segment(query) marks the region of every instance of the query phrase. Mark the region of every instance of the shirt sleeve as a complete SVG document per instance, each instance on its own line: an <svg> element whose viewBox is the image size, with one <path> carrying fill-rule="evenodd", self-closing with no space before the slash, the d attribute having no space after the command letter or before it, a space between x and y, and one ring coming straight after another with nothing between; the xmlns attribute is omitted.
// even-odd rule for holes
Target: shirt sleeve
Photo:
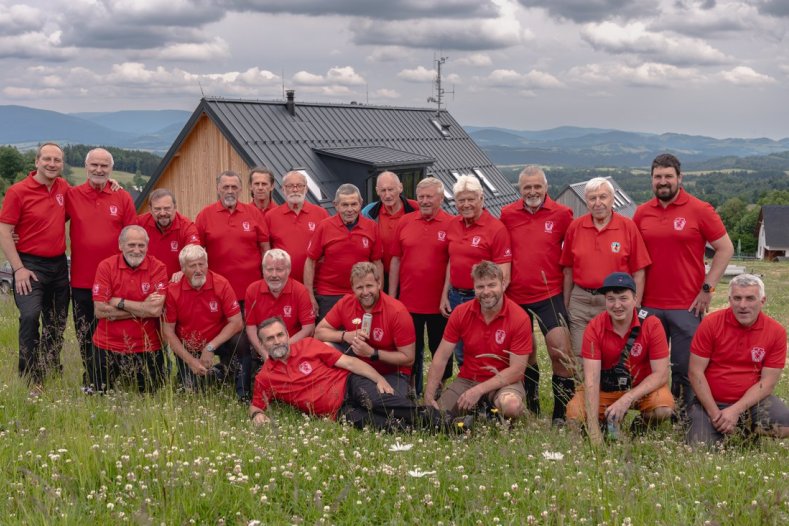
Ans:
<svg viewBox="0 0 789 526"><path fill-rule="evenodd" d="M255 215L255 219L257 226L258 243L265 243L269 241L269 232L265 218L265 212L259 210L253 205L249 206L254 209L253 214Z"/></svg>
<svg viewBox="0 0 789 526"><path fill-rule="evenodd" d="M642 333L646 333L643 344L648 345L648 355L650 360L656 360L665 358L669 356L669 349L665 331L660 321L655 316L650 316L644 320L642 327Z"/></svg>
<svg viewBox="0 0 789 526"><path fill-rule="evenodd" d="M199 245L201 242L199 233L195 223L185 220L186 227L184 229L182 247L190 244Z"/></svg>
<svg viewBox="0 0 789 526"><path fill-rule="evenodd" d="M763 367L782 369L784 368L786 360L787 348L787 339L786 330L777 323L773 335L773 342L766 354L766 357L763 363Z"/></svg>
<svg viewBox="0 0 789 526"><path fill-rule="evenodd" d="M150 255L149 258L153 267L151 275L152 282L155 283L155 292L166 295L169 279L165 264Z"/></svg>
<svg viewBox="0 0 789 526"><path fill-rule="evenodd" d="M642 236L641 235L636 226L632 221L628 221L627 226L630 235L629 236L632 249L632 257L629 258L629 269L631 274L637 271L645 268L651 264L651 259Z"/></svg>
<svg viewBox="0 0 789 526"><path fill-rule="evenodd" d="M374 222L373 227L373 233L372 248L371 253L370 260L373 261L379 260L383 258L384 251L383 250L383 245L380 233L378 224Z"/></svg>
<svg viewBox="0 0 789 526"><path fill-rule="evenodd" d="M713 343L714 334L716 330L713 325L714 319L706 316L701 322L692 340L690 352L696 355L704 358L708 358L711 356L714 344Z"/></svg>
<svg viewBox="0 0 789 526"><path fill-rule="evenodd" d="M92 298L94 302L107 302L112 296L113 287L111 267L109 260L104 260L98 265L92 292Z"/></svg>
<svg viewBox="0 0 789 526"><path fill-rule="evenodd" d="M511 242L509 233L502 223L496 226L499 226L493 234L491 242L491 251L494 263L507 263L512 261Z"/></svg>
<svg viewBox="0 0 789 526"><path fill-rule="evenodd" d="M561 258L560 256L559 264L563 267L572 267L574 262L574 258L572 250L575 233L577 228L575 223L571 223L567 230L562 247Z"/></svg>
<svg viewBox="0 0 789 526"><path fill-rule="evenodd" d="M254 281L253 283L248 286L245 293L245 313L246 325L256 325L262 321L259 319L256 307L256 296L258 291L258 287Z"/></svg>
<svg viewBox="0 0 789 526"><path fill-rule="evenodd" d="M124 226L133 225L137 225L137 218L136 209L133 201L130 194L124 190L119 190L119 192L122 192L123 207L124 211L123 222Z"/></svg>
<svg viewBox="0 0 789 526"><path fill-rule="evenodd" d="M416 341L414 324L413 319L403 305L398 305L392 320L393 329L395 332L394 342L397 347L403 347L412 344Z"/></svg>
<svg viewBox="0 0 789 526"><path fill-rule="evenodd" d="M11 225L16 225L20 219L21 213L21 201L18 193L15 188L11 187L8 191L2 201L2 208L0 211L0 222Z"/></svg>
<svg viewBox="0 0 789 526"><path fill-rule="evenodd" d="M452 311L452 312L449 318L442 337L445 340L450 343L456 344L460 340L461 334L461 325L462 327L461 313L456 309Z"/></svg>
<svg viewBox="0 0 789 526"><path fill-rule="evenodd" d="M329 220L325 220L319 223L307 247L307 255L309 258L317 261L323 255L324 233L328 225L327 222Z"/></svg>
<svg viewBox="0 0 789 526"><path fill-rule="evenodd" d="M707 241L715 241L726 235L727 231L719 215L709 203L703 203L703 208L700 215L700 229L703 236Z"/></svg>
<svg viewBox="0 0 789 526"><path fill-rule="evenodd" d="M402 257L402 242L401 238L402 232L408 220L401 218L397 225L393 239L389 248L389 253L394 257Z"/></svg>
<svg viewBox="0 0 789 526"><path fill-rule="evenodd" d="M294 287L295 294L294 295L295 299L296 299L299 323L303 326L313 324L316 322L313 308L306 288L302 287Z"/></svg>
<svg viewBox="0 0 789 526"><path fill-rule="evenodd" d="M524 313L523 317L527 319L515 320L513 326L514 332L510 342L510 352L517 355L530 355L533 351L533 345L531 325L528 322L528 315Z"/></svg>
<svg viewBox="0 0 789 526"><path fill-rule="evenodd" d="M177 319L178 309L176 300L174 292L168 290L168 293L166 297L165 304L164 316L167 323L176 323ZM168 288L173 287L179 287L182 285L179 283L171 283Z"/></svg>
<svg viewBox="0 0 789 526"><path fill-rule="evenodd" d="M603 335L597 329L597 325L594 318L586 327L583 334L582 348L581 353L582 358L594 360L602 361L602 347Z"/></svg>
<svg viewBox="0 0 789 526"><path fill-rule="evenodd" d="M227 319L241 312L240 307L233 289L231 285L227 282L223 282L222 288L219 292L223 307L223 311Z"/></svg>

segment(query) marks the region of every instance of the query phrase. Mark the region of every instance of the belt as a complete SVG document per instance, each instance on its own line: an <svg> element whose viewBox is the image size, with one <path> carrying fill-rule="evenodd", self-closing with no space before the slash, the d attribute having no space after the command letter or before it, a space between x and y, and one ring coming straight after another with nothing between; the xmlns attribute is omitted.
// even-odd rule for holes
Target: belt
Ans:
<svg viewBox="0 0 789 526"><path fill-rule="evenodd" d="M599 289L582 287L576 284L575 286L587 292L592 295L596 295L600 294Z"/></svg>
<svg viewBox="0 0 789 526"><path fill-rule="evenodd" d="M468 296L472 295L476 294L475 293L474 289L464 289L451 286L450 289L462 295Z"/></svg>

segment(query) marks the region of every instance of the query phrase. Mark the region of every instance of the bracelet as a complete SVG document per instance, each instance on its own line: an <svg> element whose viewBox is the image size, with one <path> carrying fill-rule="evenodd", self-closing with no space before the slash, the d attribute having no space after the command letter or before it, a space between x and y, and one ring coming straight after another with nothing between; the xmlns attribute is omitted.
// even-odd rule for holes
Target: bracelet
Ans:
<svg viewBox="0 0 789 526"><path fill-rule="evenodd" d="M253 421L258 414L262 414L265 412L261 411L256 411L250 415L250 420Z"/></svg>
<svg viewBox="0 0 789 526"><path fill-rule="evenodd" d="M341 342L339 343L345 343L344 337L346 332L344 329L341 334Z"/></svg>
<svg viewBox="0 0 789 526"><path fill-rule="evenodd" d="M13 270L13 274L15 275L17 271L21 270L25 268L26 267L22 266L16 269L11 269Z"/></svg>

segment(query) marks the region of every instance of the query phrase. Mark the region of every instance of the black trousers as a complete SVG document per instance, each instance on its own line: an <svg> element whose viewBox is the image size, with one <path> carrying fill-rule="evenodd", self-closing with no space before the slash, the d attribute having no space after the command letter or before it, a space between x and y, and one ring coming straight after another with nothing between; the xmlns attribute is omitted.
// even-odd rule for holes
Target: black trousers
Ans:
<svg viewBox="0 0 789 526"><path fill-rule="evenodd" d="M427 335L428 345L431 355L434 355L441 341L448 320L442 314L421 314L411 313L416 335L415 358L414 365L412 369L412 381L414 385L417 397L421 396L423 389L423 379L425 336L425 329L427 329ZM453 359L451 356L448 361L442 376L442 381L451 378L453 371Z"/></svg>
<svg viewBox="0 0 789 526"><path fill-rule="evenodd" d="M128 354L119 353L97 347L94 347L96 388L103 392L114 388L118 380L124 383L136 384L139 392L153 392L157 390L164 384L167 374L167 367L165 361L165 354L163 350L152 351Z"/></svg>
<svg viewBox="0 0 789 526"><path fill-rule="evenodd" d="M83 386L96 386L94 358L92 339L97 323L94 312L94 306L91 289L79 288L71 288L72 304L72 310L75 332L79 350L83 366Z"/></svg>
<svg viewBox="0 0 789 526"><path fill-rule="evenodd" d="M69 293L69 279L67 259L65 255L49 258L20 253L20 258L25 268L35 273L38 280L31 280L32 291L26 295L17 294L14 282L15 302L20 313L18 338L19 350L19 375L39 384L46 375L53 371L60 372L62 368L60 357L63 345L63 335L68 314Z"/></svg>
<svg viewBox="0 0 789 526"><path fill-rule="evenodd" d="M229 341L221 345L215 350L214 354L220 358L220 362L218 366L214 366L207 376L199 376L194 374L186 362L176 355L175 356L179 382L185 388L191 390L200 390L212 385L219 384L236 378L239 368L239 358L234 351L233 343Z"/></svg>
<svg viewBox="0 0 789 526"><path fill-rule="evenodd" d="M351 373L347 379L345 400L339 415L358 428L362 428L366 425L371 425L377 429L395 430L400 428L413 427L417 424L418 414L418 406L408 397L409 379L403 374L392 374L383 376L394 389L395 394L382 394L378 392L375 382L365 377Z"/></svg>

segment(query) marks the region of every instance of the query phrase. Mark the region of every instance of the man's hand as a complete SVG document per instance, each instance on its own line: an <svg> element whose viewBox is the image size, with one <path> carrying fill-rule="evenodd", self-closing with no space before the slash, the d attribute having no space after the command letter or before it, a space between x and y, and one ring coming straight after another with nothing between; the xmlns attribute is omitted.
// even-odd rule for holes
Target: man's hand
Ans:
<svg viewBox="0 0 789 526"><path fill-rule="evenodd" d="M269 423L270 421L269 417L262 412L257 412L251 421L254 426L261 426L261 425Z"/></svg>
<svg viewBox="0 0 789 526"><path fill-rule="evenodd" d="M700 317L702 314L706 314L709 310L709 307L711 302L712 294L708 292L702 291L704 290L700 291L688 310L693 313L696 317Z"/></svg>
<svg viewBox="0 0 789 526"><path fill-rule="evenodd" d="M157 292L155 292L146 297L143 303L144 307L148 313L152 315L158 311L163 305L165 300L165 296Z"/></svg>
<svg viewBox="0 0 789 526"><path fill-rule="evenodd" d="M172 283L179 283L183 277L183 273L182 271L178 271L172 274L170 281Z"/></svg>
<svg viewBox="0 0 789 526"><path fill-rule="evenodd" d="M362 357L371 357L374 351L374 350L370 345L366 343L367 337L363 332L359 331L355 331L353 339L351 343L351 348L356 355Z"/></svg>
<svg viewBox="0 0 789 526"><path fill-rule="evenodd" d="M425 391L424 398L424 405L427 406L431 406L438 410L439 409L440 409L438 404L434 397L433 393L429 394Z"/></svg>
<svg viewBox="0 0 789 526"><path fill-rule="evenodd" d="M616 422L622 422L632 403L631 398L628 393L619 398L615 403L607 407L605 411L605 416L607 420L612 420Z"/></svg>
<svg viewBox="0 0 789 526"><path fill-rule="evenodd" d="M195 375L200 376L205 376L207 373L207 369L200 360L196 358L192 358L188 363L189 368Z"/></svg>
<svg viewBox="0 0 789 526"><path fill-rule="evenodd" d="M316 320L319 315L319 306L317 301L314 295L310 294L310 299L312 306L314 316L315 314Z"/></svg>
<svg viewBox="0 0 789 526"><path fill-rule="evenodd" d="M377 391L381 394L394 394L394 390L392 386L382 377L376 384Z"/></svg>
<svg viewBox="0 0 789 526"><path fill-rule="evenodd" d="M214 356L215 356L214 352L204 349L201 353L199 361L203 367L207 369L213 366L214 362Z"/></svg>
<svg viewBox="0 0 789 526"><path fill-rule="evenodd" d="M732 434L736 429L740 414L732 405L720 411L715 417L711 418L712 423L716 430L724 434Z"/></svg>
<svg viewBox="0 0 789 526"><path fill-rule="evenodd" d="M474 409L479 401L482 395L479 391L476 386L467 390L458 398L457 403L458 408L464 411L470 411Z"/></svg>
<svg viewBox="0 0 789 526"><path fill-rule="evenodd" d="M446 296L442 296L440 303L440 312L444 317L448 318L451 314L452 310L448 299Z"/></svg>
<svg viewBox="0 0 789 526"><path fill-rule="evenodd" d="M39 281L35 273L23 267L21 267L14 273L15 287L17 293L21 295L26 295L32 292L32 281Z"/></svg>
<svg viewBox="0 0 789 526"><path fill-rule="evenodd" d="M116 192L122 189L120 182L112 178L108 178L108 182L110 183L110 189L114 192Z"/></svg>

